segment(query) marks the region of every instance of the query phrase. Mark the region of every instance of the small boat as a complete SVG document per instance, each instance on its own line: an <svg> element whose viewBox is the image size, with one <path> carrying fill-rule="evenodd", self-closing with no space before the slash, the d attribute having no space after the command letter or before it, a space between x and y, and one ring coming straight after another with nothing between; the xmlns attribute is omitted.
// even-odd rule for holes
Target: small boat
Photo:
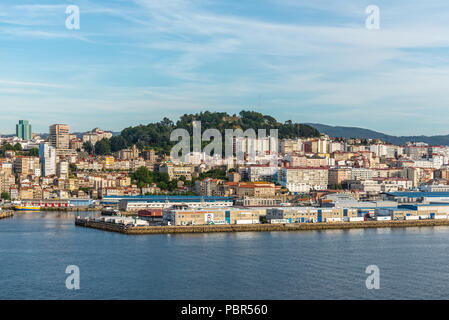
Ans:
<svg viewBox="0 0 449 320"><path fill-rule="evenodd" d="M101 211L101 215L108 216L121 216L120 211L116 209L114 209L110 207L106 207Z"/></svg>
<svg viewBox="0 0 449 320"><path fill-rule="evenodd" d="M39 211L42 209L38 206L24 205L16 205L12 208L17 211Z"/></svg>

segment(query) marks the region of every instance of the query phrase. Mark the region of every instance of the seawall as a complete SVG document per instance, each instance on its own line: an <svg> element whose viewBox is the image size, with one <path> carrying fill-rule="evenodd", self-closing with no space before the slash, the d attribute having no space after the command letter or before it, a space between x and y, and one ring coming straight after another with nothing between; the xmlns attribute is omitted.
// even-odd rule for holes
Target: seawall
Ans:
<svg viewBox="0 0 449 320"><path fill-rule="evenodd" d="M187 233L208 233L231 232L260 232L283 231L297 231L320 230L345 229L383 228L425 227L444 226L449 226L449 220L429 220L407 221L375 221L353 222L293 224L264 224L242 225L231 225L177 226L152 226L146 227L127 226L119 224L80 219L75 219L75 224L79 226L132 235L147 234L164 234Z"/></svg>
<svg viewBox="0 0 449 320"><path fill-rule="evenodd" d="M12 211L3 211L1 212L0 213L0 219L9 218L7 217L12 217L14 216L14 212Z"/></svg>

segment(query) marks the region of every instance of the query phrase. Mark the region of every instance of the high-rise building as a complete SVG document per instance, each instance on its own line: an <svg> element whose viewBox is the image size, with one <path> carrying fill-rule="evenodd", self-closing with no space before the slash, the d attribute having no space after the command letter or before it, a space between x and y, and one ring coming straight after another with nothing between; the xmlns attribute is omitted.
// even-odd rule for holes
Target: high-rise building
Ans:
<svg viewBox="0 0 449 320"><path fill-rule="evenodd" d="M41 143L39 147L39 158L42 168L42 176L46 176L55 175L56 173L56 149L48 144L49 143Z"/></svg>
<svg viewBox="0 0 449 320"><path fill-rule="evenodd" d="M39 165L39 158L35 157L28 157L20 156L15 158L14 163L14 170L16 174L23 175L33 175L40 176L41 172L41 169Z"/></svg>
<svg viewBox="0 0 449 320"><path fill-rule="evenodd" d="M56 169L57 176L60 178L66 178L68 177L69 169L69 163L66 161L62 161L57 164Z"/></svg>
<svg viewBox="0 0 449 320"><path fill-rule="evenodd" d="M16 126L16 134L19 139L24 140L31 140L32 138L32 126L30 125L28 120L19 120L19 122Z"/></svg>
<svg viewBox="0 0 449 320"><path fill-rule="evenodd" d="M69 140L70 142L69 136L70 138L69 131L69 126L64 124L55 124L51 126L50 125L50 129L49 142L51 146L57 149L69 149Z"/></svg>

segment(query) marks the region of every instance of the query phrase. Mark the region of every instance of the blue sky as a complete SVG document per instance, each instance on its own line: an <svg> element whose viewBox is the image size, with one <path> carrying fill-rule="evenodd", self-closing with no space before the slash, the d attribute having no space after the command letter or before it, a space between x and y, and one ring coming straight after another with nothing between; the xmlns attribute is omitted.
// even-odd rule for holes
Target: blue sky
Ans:
<svg viewBox="0 0 449 320"><path fill-rule="evenodd" d="M396 135L449 134L449 49L449 3L445 0L436 0L431 3L417 0L374 1L230 0L108 0L50 1L2 0L0 7L0 133L13 133L18 119L30 119L35 132L46 132L51 123L68 123L73 131L83 131L97 127L117 131L129 126L157 121L166 116L176 120L179 115L208 110L236 113L244 108L272 115L283 121L290 119L297 122L316 122L333 125L360 126ZM366 7L372 3L380 8L380 30L365 29ZM68 30L65 26L67 5L79 5L81 22L79 30Z"/></svg>

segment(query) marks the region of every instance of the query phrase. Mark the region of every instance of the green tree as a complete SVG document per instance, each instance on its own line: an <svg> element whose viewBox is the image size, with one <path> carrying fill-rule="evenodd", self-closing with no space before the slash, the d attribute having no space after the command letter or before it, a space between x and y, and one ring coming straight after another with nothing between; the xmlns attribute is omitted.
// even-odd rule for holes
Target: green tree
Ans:
<svg viewBox="0 0 449 320"><path fill-rule="evenodd" d="M91 142L89 141L87 141L83 143L83 148L85 151L86 152L90 155L94 152L93 151L94 148Z"/></svg>
<svg viewBox="0 0 449 320"><path fill-rule="evenodd" d="M39 150L36 148L32 148L29 152L29 156L31 156L38 157L39 155Z"/></svg>
<svg viewBox="0 0 449 320"><path fill-rule="evenodd" d="M95 154L98 155L106 155L111 153L111 149L110 144L108 139L103 138L95 143Z"/></svg>
<svg viewBox="0 0 449 320"><path fill-rule="evenodd" d="M226 172L225 170L222 170L218 168L214 169L212 169L206 172L204 172L199 175L199 179L202 179L200 180L207 178L218 179L225 180L227 179Z"/></svg>
<svg viewBox="0 0 449 320"><path fill-rule="evenodd" d="M70 163L69 166L70 173L71 172L75 172L77 171L77 167L74 163Z"/></svg>
<svg viewBox="0 0 449 320"><path fill-rule="evenodd" d="M2 150L7 151L13 151L14 149L14 147L9 143L6 144L2 146Z"/></svg>
<svg viewBox="0 0 449 320"><path fill-rule="evenodd" d="M170 141L170 134L176 128L181 128L185 129L192 135L193 130L192 123L194 120L201 121L202 131L212 128L218 129L224 138L226 129L233 129L240 128L244 131L251 128L256 130L261 129L269 130L272 129L278 129L278 135L280 139L286 138L307 137L316 137L320 135L319 131L315 128L308 125L296 123L290 120L284 123L281 123L271 116L252 111L241 111L238 115L230 116L224 112L211 112L207 111L194 114L185 114L175 123L167 118L157 123L151 123L147 125L141 125L134 127L125 128L120 135L114 138L114 147L110 146L113 151L118 151L119 148L123 149L125 145L129 146L136 144L139 149L149 148L153 148L158 154L169 153L172 147L176 142Z"/></svg>
<svg viewBox="0 0 449 320"><path fill-rule="evenodd" d="M143 151L145 147L145 143L142 141L138 141L136 144L137 149L141 151Z"/></svg>
<svg viewBox="0 0 449 320"><path fill-rule="evenodd" d="M127 141L121 136L114 136L109 140L111 149L112 152L116 152L127 148Z"/></svg>
<svg viewBox="0 0 449 320"><path fill-rule="evenodd" d="M158 178L157 180L161 182L163 182L168 184L170 180L169 174L165 172L161 173L159 173Z"/></svg>
<svg viewBox="0 0 449 320"><path fill-rule="evenodd" d="M10 199L10 194L7 192L2 192L1 195L1 199L6 200L10 200L11 198Z"/></svg>
<svg viewBox="0 0 449 320"><path fill-rule="evenodd" d="M139 188L141 188L153 182L153 172L152 172L147 168L143 166L141 167L140 167L134 172L131 175L132 180L137 184Z"/></svg>
<svg viewBox="0 0 449 320"><path fill-rule="evenodd" d="M168 183L164 182L165 181L161 181L157 184L158 186L161 190L167 190L168 188Z"/></svg>
<svg viewBox="0 0 449 320"><path fill-rule="evenodd" d="M20 143L16 143L13 148L15 152L16 151L22 151L22 147Z"/></svg>

